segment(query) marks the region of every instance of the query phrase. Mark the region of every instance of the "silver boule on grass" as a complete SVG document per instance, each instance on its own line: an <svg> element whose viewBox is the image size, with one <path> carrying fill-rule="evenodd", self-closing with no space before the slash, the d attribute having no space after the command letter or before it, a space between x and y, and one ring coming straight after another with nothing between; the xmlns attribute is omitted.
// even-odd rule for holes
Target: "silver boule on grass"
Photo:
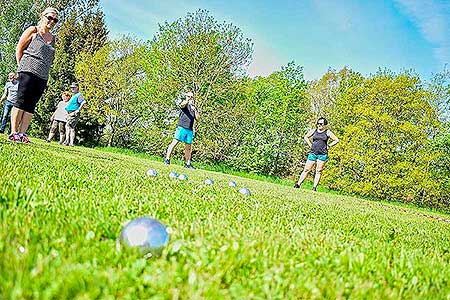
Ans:
<svg viewBox="0 0 450 300"><path fill-rule="evenodd" d="M178 177L178 179L184 181L188 180L188 179L187 175L183 174L180 174Z"/></svg>
<svg viewBox="0 0 450 300"><path fill-rule="evenodd" d="M157 220L149 217L141 217L133 220L125 225L120 234L118 241L119 242L117 247L119 251L123 248L126 249L137 249L140 253L146 257L153 256L160 256L164 248L168 243L169 239L169 235L165 226Z"/></svg>
<svg viewBox="0 0 450 300"><path fill-rule="evenodd" d="M239 191L239 193L245 196L250 196L251 194L250 190L247 188L240 188Z"/></svg>
<svg viewBox="0 0 450 300"><path fill-rule="evenodd" d="M229 187L235 188L237 186L236 182L232 181L229 181L228 184Z"/></svg>
<svg viewBox="0 0 450 300"><path fill-rule="evenodd" d="M154 177L158 176L158 172L154 169L148 169L146 173L147 176L150 177Z"/></svg>
<svg viewBox="0 0 450 300"><path fill-rule="evenodd" d="M210 178L208 178L205 180L205 184L208 185L213 185L214 184L214 180Z"/></svg>
<svg viewBox="0 0 450 300"><path fill-rule="evenodd" d="M168 176L170 177L168 178L178 178L178 174L174 171L171 171Z"/></svg>

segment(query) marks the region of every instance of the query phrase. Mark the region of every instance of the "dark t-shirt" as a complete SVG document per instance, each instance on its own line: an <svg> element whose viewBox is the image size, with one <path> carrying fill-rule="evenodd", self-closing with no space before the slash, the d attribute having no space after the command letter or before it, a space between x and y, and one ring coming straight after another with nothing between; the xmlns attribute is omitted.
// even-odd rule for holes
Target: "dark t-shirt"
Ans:
<svg viewBox="0 0 450 300"><path fill-rule="evenodd" d="M193 126L195 119L195 115L194 111L189 104L182 108L179 116L178 126L182 127L186 129L193 130Z"/></svg>
<svg viewBox="0 0 450 300"><path fill-rule="evenodd" d="M319 133L317 128L313 134L313 140L311 150L311 152L317 155L323 155L328 154L327 144L328 140L327 130L320 132Z"/></svg>

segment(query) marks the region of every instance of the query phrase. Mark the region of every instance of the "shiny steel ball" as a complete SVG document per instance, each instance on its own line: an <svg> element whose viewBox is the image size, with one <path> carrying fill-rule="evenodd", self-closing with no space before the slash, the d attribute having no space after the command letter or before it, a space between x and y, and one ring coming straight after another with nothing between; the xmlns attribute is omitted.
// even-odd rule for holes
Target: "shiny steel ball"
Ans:
<svg viewBox="0 0 450 300"><path fill-rule="evenodd" d="M236 182L233 181L229 181L228 186L230 187L234 187L232 188L236 187Z"/></svg>
<svg viewBox="0 0 450 300"><path fill-rule="evenodd" d="M209 185L213 185L214 184L214 180L209 178L205 180L205 184Z"/></svg>
<svg viewBox="0 0 450 300"><path fill-rule="evenodd" d="M188 180L188 179L187 175L183 174L180 174L178 177L178 179L184 181Z"/></svg>
<svg viewBox="0 0 450 300"><path fill-rule="evenodd" d="M240 188L239 191L239 193L246 196L250 196L251 194L249 189L247 188Z"/></svg>
<svg viewBox="0 0 450 300"><path fill-rule="evenodd" d="M169 178L178 178L178 175L175 171L171 171L169 174Z"/></svg>
<svg viewBox="0 0 450 300"><path fill-rule="evenodd" d="M120 244L127 248L137 248L144 255L151 253L153 256L159 256L169 240L169 235L165 226L156 219L145 217L140 217L129 222L122 230L119 238Z"/></svg>
<svg viewBox="0 0 450 300"><path fill-rule="evenodd" d="M158 176L158 172L157 171L153 169L149 169L148 171L147 169L146 175L149 177L154 177Z"/></svg>

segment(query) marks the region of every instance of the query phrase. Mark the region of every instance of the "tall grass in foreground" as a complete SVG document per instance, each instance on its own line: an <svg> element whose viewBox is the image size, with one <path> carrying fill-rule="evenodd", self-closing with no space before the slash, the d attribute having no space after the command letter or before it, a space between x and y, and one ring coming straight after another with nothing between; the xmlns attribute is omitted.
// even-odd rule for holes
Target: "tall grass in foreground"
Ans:
<svg viewBox="0 0 450 300"><path fill-rule="evenodd" d="M413 208L401 211L390 205L350 197L292 189L288 186L200 170L190 171L174 165L170 166L144 158L77 147L71 148L36 141L31 145L9 143L0 139L0 298L11 299L450 299L450 224L418 216ZM125 221L144 215L155 217L170 228L172 239L160 258L143 259L136 254L116 251L116 239ZM226 185L230 179L252 190L252 197L244 197ZM167 175L172 170L189 175L187 182L169 179ZM161 175L156 178L147 178L144 171L154 167ZM202 183L206 177L215 178L215 185L207 186Z"/></svg>

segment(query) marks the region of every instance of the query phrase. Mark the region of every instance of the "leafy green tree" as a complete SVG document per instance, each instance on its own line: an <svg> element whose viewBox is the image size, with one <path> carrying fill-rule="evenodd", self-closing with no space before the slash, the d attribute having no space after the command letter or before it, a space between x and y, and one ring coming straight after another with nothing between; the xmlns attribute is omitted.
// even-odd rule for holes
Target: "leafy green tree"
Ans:
<svg viewBox="0 0 450 300"><path fill-rule="evenodd" d="M220 23L205 10L199 10L194 13L188 13L184 19L179 19L172 23L166 23L160 26L159 30L151 42L151 57L159 63L158 74L162 75L159 79L164 86L172 89L174 95L187 85L197 97L199 107L207 107L214 98L222 92L228 91L227 84L235 75L243 75L245 67L250 63L253 49L252 41L244 37L240 29L232 24Z"/></svg>
<svg viewBox="0 0 450 300"><path fill-rule="evenodd" d="M36 20L36 16L33 10L30 10L33 0L22 0L12 1L0 0L0 46L0 79L2 83L4 83L8 73L17 69L17 65L15 55L15 48L20 36L25 28L31 24L33 20Z"/></svg>
<svg viewBox="0 0 450 300"><path fill-rule="evenodd" d="M232 24L220 23L205 10L199 10L194 13L188 13L185 18L181 18L172 23L166 23L160 26L159 30L149 45L149 49L144 55L144 62L145 82L139 90L139 97L145 101L152 101L151 109L148 113L146 133L142 132L142 138L147 140L149 151L162 155L169 141L172 137L174 124L177 116L175 101L180 94L189 90L193 91L199 108L202 112L200 123L207 124L225 109L224 103L228 101L231 95L236 95L232 91L238 89L246 66L250 63L253 49L252 41L244 37L240 29ZM199 124L197 132L198 141L205 132L203 127Z"/></svg>
<svg viewBox="0 0 450 300"><path fill-rule="evenodd" d="M241 124L242 128L236 128L236 134L240 134L243 138L233 152L235 156L232 161L245 170L267 174L278 175L287 175L291 173L300 159L300 155L304 152L302 140L304 125L310 113L309 103L306 95L307 85L303 77L303 69L292 62L281 70L265 78L260 77L250 82L247 103L248 114L249 118L245 119L246 124Z"/></svg>
<svg viewBox="0 0 450 300"><path fill-rule="evenodd" d="M89 101L89 116L104 129L101 133L101 139L109 146L116 146L129 147L136 129L142 120L143 115L148 109L149 101L139 101L137 94L137 89L144 75L141 69L144 45L127 37L109 43L94 53L82 53L77 61L75 69L76 77L80 78L79 82L85 96Z"/></svg>
<svg viewBox="0 0 450 300"><path fill-rule="evenodd" d="M435 105L437 110L440 112L440 119L443 123L450 124L450 70L447 65L446 68L441 72L435 75L431 80L429 89L432 91L432 96L431 103Z"/></svg>
<svg viewBox="0 0 450 300"><path fill-rule="evenodd" d="M435 108L429 102L431 95L417 76L408 73L394 74L388 71L380 71L375 75L343 90L336 100L333 116L333 122L340 130L338 135L342 141L333 150L333 158L327 166L328 170L324 177L331 187L373 197L413 202L419 204L436 205L433 200L441 194L439 183L433 179L430 166L432 161L436 159L437 153L430 152L428 147L429 139L436 135L440 126Z"/></svg>

